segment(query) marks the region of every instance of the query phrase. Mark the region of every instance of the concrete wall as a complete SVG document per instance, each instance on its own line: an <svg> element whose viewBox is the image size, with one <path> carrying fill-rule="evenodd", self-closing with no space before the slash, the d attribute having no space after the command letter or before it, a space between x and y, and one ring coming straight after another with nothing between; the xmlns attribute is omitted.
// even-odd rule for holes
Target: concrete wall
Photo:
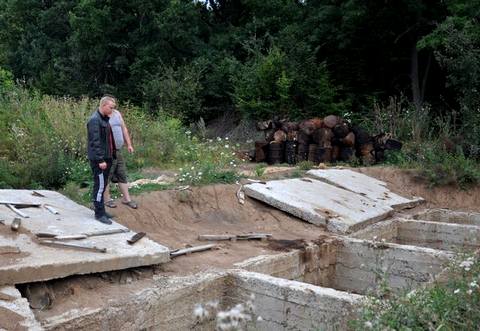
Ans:
<svg viewBox="0 0 480 331"><path fill-rule="evenodd" d="M420 246L444 250L472 250L480 247L480 226L417 220L405 219L395 219L395 220L378 223L368 227L354 234L353 237L361 239L372 240L374 239L378 241L384 240L391 243Z"/></svg>
<svg viewBox="0 0 480 331"><path fill-rule="evenodd" d="M390 288L394 291L404 288L410 288L431 280L442 270L446 262L453 257L453 254L432 249L412 246L373 242L354 239L346 239L337 248L335 274L333 287L340 290L350 291L364 294L380 285L386 276Z"/></svg>
<svg viewBox="0 0 480 331"><path fill-rule="evenodd" d="M461 249L472 250L480 247L480 227L472 225L419 221L410 221L406 220L399 223L398 228L397 242L401 244L412 244L446 250L456 250Z"/></svg>
<svg viewBox="0 0 480 331"><path fill-rule="evenodd" d="M78 310L68 311L61 315L41 321L43 327L47 330L86 330L90 331L101 330L188 330L194 328L198 330L213 330L212 323L196 327L196 321L193 314L195 304L222 299L227 288L226 279L228 278L226 273L205 273L187 277L159 277L155 279L155 284L132 295L127 295L120 300L112 300L109 306L91 310Z"/></svg>
<svg viewBox="0 0 480 331"><path fill-rule="evenodd" d="M236 300L246 301L251 294L255 295L254 304L256 308L256 315L261 317L262 321L257 321L254 329L271 331L284 330L345 330L349 319L353 318L352 311L361 302L363 296L337 291L333 289L320 287L305 283L287 280L256 273L242 271L234 274L234 286L231 293Z"/></svg>
<svg viewBox="0 0 480 331"><path fill-rule="evenodd" d="M454 211L446 209L431 209L424 212L418 214L414 216L414 219L429 221L448 223L453 223L471 225L475 225L480 226L480 213L470 212Z"/></svg>

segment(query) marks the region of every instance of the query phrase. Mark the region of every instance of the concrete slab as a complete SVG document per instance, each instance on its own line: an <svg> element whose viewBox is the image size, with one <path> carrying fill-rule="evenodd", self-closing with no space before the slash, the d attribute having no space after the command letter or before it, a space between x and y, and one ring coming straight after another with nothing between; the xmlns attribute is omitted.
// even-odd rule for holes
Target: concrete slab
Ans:
<svg viewBox="0 0 480 331"><path fill-rule="evenodd" d="M0 330L24 330L39 331L43 329L38 322L29 306L27 299L21 297L20 293L14 286L4 286L0 288Z"/></svg>
<svg viewBox="0 0 480 331"><path fill-rule="evenodd" d="M268 181L266 184L258 183L249 184L244 186L244 191L246 195L264 202L313 224L324 226L330 231L340 233L348 233L359 229L390 216L393 212L392 208L384 204L380 204L366 197L314 179L305 178Z"/></svg>
<svg viewBox="0 0 480 331"><path fill-rule="evenodd" d="M0 225L0 247L3 251L0 255L0 285L32 282L64 277L75 274L84 274L129 268L133 267L163 263L169 261L169 249L146 238L140 241L133 246L127 244L126 240L132 236L132 232L90 237L82 240L72 240L67 242L77 244L92 245L107 249L107 253L100 253L82 250L44 246L39 244L34 234L40 232L53 233L59 235L69 235L106 230L126 228L117 223L106 225L96 221L93 217L93 211L72 201L59 193L45 190L37 191L45 196L44 198L32 196L32 191L26 190L0 190L0 200L29 202L40 202L42 206L20 209L30 217L21 219L21 225L18 232L11 231L10 226L13 219L19 216L4 205L0 205L0 219L5 220L5 226ZM46 204L53 207L60 213L55 215L43 207Z"/></svg>
<svg viewBox="0 0 480 331"><path fill-rule="evenodd" d="M389 206L397 210L407 208L411 208L425 201L423 198L415 197L412 199L408 199L392 192L386 187L386 183L360 173L347 169L323 169L319 170L310 170L306 173L308 175L332 185L345 189L369 198L377 203Z"/></svg>

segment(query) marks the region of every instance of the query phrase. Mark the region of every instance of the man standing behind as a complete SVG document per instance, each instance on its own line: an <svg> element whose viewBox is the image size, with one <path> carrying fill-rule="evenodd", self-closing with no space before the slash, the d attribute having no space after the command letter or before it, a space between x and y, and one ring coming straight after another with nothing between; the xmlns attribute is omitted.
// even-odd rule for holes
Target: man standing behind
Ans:
<svg viewBox="0 0 480 331"><path fill-rule="evenodd" d="M109 173L115 154L115 144L111 128L109 124L109 117L115 108L115 100L111 97L105 96L100 101L99 108L92 114L87 124L88 144L87 148L88 152L88 157L94 178L94 185L92 195L95 213L95 219L103 223L108 224L112 223L110 214L106 213L103 196L108 180Z"/></svg>
<svg viewBox="0 0 480 331"><path fill-rule="evenodd" d="M112 130L116 148L116 160L114 160L110 173L110 182L114 183L118 183L118 185L123 197L122 203L133 209L137 209L137 203L132 200L129 194L128 185L127 173L125 161L122 152L122 147L126 145L128 152L133 154L134 150L131 140L128 129L120 112L115 109L110 116L110 123ZM112 208L116 207L114 200L110 198L109 186L107 186L104 196L106 206Z"/></svg>

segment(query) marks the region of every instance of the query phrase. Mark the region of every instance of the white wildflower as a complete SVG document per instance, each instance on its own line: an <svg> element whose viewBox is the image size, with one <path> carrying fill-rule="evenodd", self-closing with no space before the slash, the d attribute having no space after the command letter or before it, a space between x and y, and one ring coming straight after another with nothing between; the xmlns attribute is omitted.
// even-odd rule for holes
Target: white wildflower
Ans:
<svg viewBox="0 0 480 331"><path fill-rule="evenodd" d="M469 285L470 287L474 288L478 287L478 285L476 281L472 281Z"/></svg>
<svg viewBox="0 0 480 331"><path fill-rule="evenodd" d="M454 294L458 294L460 291L460 289L456 289L455 291L454 289Z"/></svg>
<svg viewBox="0 0 480 331"><path fill-rule="evenodd" d="M459 266L465 270L465 271L469 271L474 262L472 262L474 261L469 259L466 260L461 262Z"/></svg>
<svg viewBox="0 0 480 331"><path fill-rule="evenodd" d="M373 326L372 322L368 321L367 321L363 324L365 324L365 327L370 329L374 327Z"/></svg>

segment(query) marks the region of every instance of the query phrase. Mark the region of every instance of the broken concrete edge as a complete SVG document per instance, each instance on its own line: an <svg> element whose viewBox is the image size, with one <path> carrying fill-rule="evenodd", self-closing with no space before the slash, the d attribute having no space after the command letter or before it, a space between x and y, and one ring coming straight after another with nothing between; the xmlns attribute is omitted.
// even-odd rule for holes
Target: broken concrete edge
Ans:
<svg viewBox="0 0 480 331"><path fill-rule="evenodd" d="M118 258L105 258L99 259L95 257L87 258L82 262L75 264L67 264L61 261L57 261L53 263L36 266L11 265L0 269L0 285L10 285L35 282L63 278L73 275L80 275L96 273L158 264L165 263L170 261L168 250L165 250L165 253L153 254L146 254L140 257L137 255L125 256ZM99 254L95 253L82 253L85 254ZM118 268L121 262L122 267Z"/></svg>
<svg viewBox="0 0 480 331"><path fill-rule="evenodd" d="M15 325L15 330L22 327L26 329L34 331L38 331L43 330L39 323L36 319L32 311L26 298L23 298L20 293L15 287L11 286L0 286L0 309L11 312L10 314L24 320L18 321L18 325ZM2 322L0 318L0 330L2 327Z"/></svg>
<svg viewBox="0 0 480 331"><path fill-rule="evenodd" d="M422 204L426 203L426 200L420 197L412 197L412 198L409 202L394 204L391 205L391 207L397 211L403 210L406 209L411 209L416 207Z"/></svg>

